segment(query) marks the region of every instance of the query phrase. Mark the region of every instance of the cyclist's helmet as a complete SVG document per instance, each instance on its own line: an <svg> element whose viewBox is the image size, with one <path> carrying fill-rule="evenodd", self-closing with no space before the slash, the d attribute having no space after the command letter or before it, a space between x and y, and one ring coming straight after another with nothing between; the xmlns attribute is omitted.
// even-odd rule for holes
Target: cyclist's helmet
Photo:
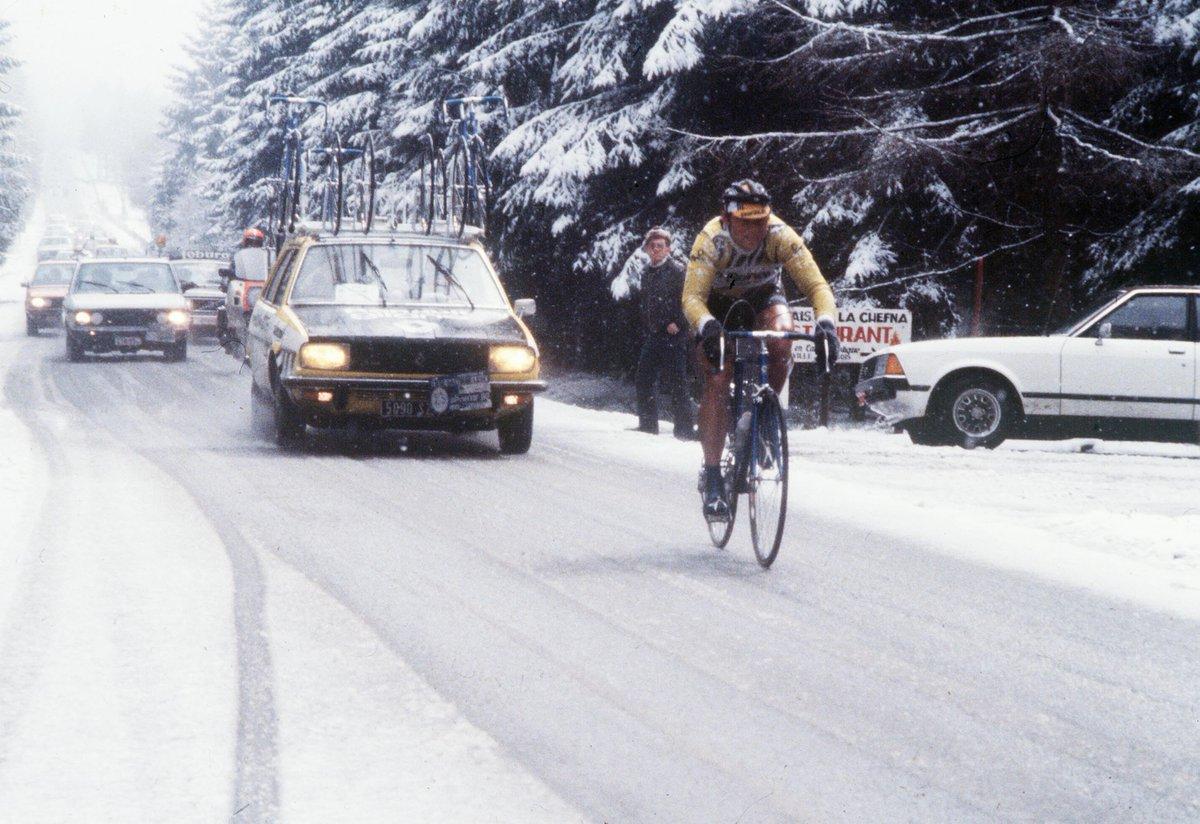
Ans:
<svg viewBox="0 0 1200 824"><path fill-rule="evenodd" d="M256 228L248 228L243 232L242 239L243 246L262 246L265 242L265 236L263 232Z"/></svg>
<svg viewBox="0 0 1200 824"><path fill-rule="evenodd" d="M727 215L749 220L761 220L770 217L772 201L770 194L760 183L752 179L743 179L733 183L722 193L723 212Z"/></svg>

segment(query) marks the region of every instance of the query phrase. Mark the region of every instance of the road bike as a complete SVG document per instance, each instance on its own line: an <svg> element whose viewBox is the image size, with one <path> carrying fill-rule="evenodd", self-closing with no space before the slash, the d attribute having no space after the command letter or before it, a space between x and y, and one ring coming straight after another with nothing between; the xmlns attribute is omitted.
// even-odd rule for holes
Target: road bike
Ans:
<svg viewBox="0 0 1200 824"><path fill-rule="evenodd" d="M721 460L721 473L729 508L727 519L708 519L708 529L715 547L724 548L731 537L738 509L738 496L746 495L753 548L759 564L768 569L778 556L786 518L788 486L787 420L778 397L768 380L769 357L766 343L771 340L810 341L818 346L818 370L828 372L830 365L823 338L798 332L759 330L755 331L727 331L721 341L719 370L724 372L727 348L732 350L733 366L730 400L730 430ZM699 489L703 495L703 475Z"/></svg>
<svg viewBox="0 0 1200 824"><path fill-rule="evenodd" d="M323 113L323 134L328 130L328 104L323 100L287 95L273 95L268 98L268 110L280 104L284 107L284 129L279 177L266 180L277 187L276 197L271 200L268 217L268 230L276 236L277 246L281 245L286 234L295 231L296 224L303 214L303 185L306 174L306 156L302 126L310 110L320 108Z"/></svg>
<svg viewBox="0 0 1200 824"><path fill-rule="evenodd" d="M450 134L443 152L437 152L436 142L431 135L424 140L419 165L420 204L427 233L431 231L438 212L446 219L452 232L461 236L467 226L475 226L485 231L490 194L490 183L487 166L487 150L481 135L477 109L488 106L501 106L507 119L508 105L506 95L500 94L447 98L442 101L441 116L450 126Z"/></svg>

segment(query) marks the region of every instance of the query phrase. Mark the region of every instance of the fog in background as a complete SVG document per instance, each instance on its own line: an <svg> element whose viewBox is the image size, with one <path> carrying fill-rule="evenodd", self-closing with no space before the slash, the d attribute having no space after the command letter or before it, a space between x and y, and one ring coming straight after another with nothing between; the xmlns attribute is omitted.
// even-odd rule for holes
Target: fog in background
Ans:
<svg viewBox="0 0 1200 824"><path fill-rule="evenodd" d="M186 61L182 48L195 28L202 0L0 0L0 18L10 22L11 53L24 64L4 91L25 110L25 152L32 157L43 188L49 193L79 184L79 176L96 174L127 186L136 201L143 202L162 147L157 135L162 108L170 99L169 83L175 67Z"/></svg>

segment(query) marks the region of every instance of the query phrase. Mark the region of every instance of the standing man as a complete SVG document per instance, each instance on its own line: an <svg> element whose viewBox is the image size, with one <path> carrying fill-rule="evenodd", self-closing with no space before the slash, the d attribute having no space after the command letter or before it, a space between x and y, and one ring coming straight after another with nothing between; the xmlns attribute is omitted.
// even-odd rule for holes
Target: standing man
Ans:
<svg viewBox="0 0 1200 824"><path fill-rule="evenodd" d="M660 375L672 397L675 438L687 440L695 439L692 403L688 388L687 363L689 350L686 318L682 310L682 293L686 270L682 263L671 256L671 234L663 227L655 227L646 234L642 248L650 259L641 276L642 303L641 316L645 339L640 353L636 376L639 431L655 434L659 432L656 388Z"/></svg>

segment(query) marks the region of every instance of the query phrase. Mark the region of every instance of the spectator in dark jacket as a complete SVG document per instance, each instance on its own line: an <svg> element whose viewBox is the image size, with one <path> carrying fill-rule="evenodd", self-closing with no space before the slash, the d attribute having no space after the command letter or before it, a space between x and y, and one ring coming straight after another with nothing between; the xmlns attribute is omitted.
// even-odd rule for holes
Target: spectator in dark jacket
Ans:
<svg viewBox="0 0 1200 824"><path fill-rule="evenodd" d="M638 430L658 434L658 418L656 386L661 376L664 389L671 394L673 407L674 435L682 439L695 439L694 412L688 384L688 326L682 311L681 298L686 267L671 255L671 234L660 226L648 231L643 244L643 250L649 259L640 276L642 325L645 336L638 363L636 381L639 421Z"/></svg>

